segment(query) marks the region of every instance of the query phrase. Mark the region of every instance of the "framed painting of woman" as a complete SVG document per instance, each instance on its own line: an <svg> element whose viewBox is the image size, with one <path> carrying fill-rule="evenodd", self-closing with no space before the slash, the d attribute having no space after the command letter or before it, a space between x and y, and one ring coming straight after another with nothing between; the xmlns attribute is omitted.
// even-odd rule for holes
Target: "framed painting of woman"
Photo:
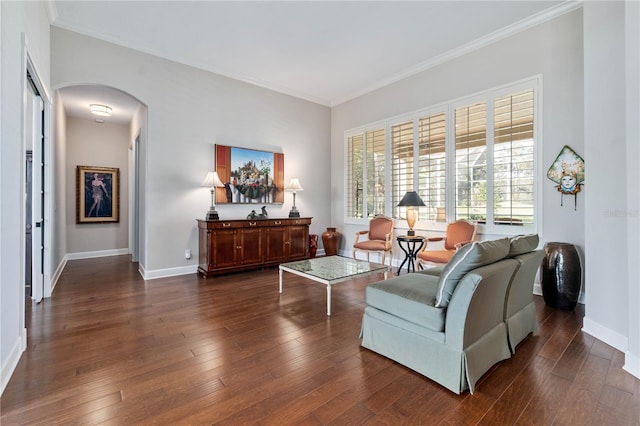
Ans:
<svg viewBox="0 0 640 426"><path fill-rule="evenodd" d="M80 224L87 223L100 223L119 222L119 169L117 168L86 166L77 166L76 175L76 223Z"/></svg>

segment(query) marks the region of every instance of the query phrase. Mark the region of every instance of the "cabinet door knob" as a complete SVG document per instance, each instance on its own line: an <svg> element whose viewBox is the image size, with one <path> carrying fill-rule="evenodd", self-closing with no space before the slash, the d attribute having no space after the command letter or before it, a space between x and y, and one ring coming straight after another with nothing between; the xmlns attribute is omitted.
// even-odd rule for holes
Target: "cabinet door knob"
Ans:
<svg viewBox="0 0 640 426"><path fill-rule="evenodd" d="M280 225L283 223L280 221L275 221L275 223L274 221L275 225Z"/></svg>
<svg viewBox="0 0 640 426"><path fill-rule="evenodd" d="M229 223L223 223L222 226L225 227L229 227L232 225Z"/></svg>
<svg viewBox="0 0 640 426"><path fill-rule="evenodd" d="M255 222L249 222L249 225L251 226L255 226L258 224Z"/></svg>

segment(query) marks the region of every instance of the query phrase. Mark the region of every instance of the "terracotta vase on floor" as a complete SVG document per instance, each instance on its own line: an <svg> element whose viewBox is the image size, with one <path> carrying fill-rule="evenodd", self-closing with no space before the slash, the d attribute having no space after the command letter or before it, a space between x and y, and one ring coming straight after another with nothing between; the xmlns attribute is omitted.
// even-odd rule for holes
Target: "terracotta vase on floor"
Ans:
<svg viewBox="0 0 640 426"><path fill-rule="evenodd" d="M337 249L339 245L341 236L339 232L337 232L335 227L328 227L326 231L322 235L322 239L326 256L337 255Z"/></svg>

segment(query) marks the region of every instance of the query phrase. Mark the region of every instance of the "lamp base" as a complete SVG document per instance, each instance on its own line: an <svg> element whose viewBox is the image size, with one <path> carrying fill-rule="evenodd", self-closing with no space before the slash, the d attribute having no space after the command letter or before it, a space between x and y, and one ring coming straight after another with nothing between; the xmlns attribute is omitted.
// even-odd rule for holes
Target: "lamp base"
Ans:
<svg viewBox="0 0 640 426"><path fill-rule="evenodd" d="M415 236L415 231L411 229L407 231L407 236Z"/></svg>
<svg viewBox="0 0 640 426"><path fill-rule="evenodd" d="M289 214L289 218L299 218L300 216L300 214L298 210L294 207L293 207L290 212Z"/></svg>
<svg viewBox="0 0 640 426"><path fill-rule="evenodd" d="M206 220L208 221L215 220L219 220L219 216L217 211L215 210L209 210L206 215Z"/></svg>

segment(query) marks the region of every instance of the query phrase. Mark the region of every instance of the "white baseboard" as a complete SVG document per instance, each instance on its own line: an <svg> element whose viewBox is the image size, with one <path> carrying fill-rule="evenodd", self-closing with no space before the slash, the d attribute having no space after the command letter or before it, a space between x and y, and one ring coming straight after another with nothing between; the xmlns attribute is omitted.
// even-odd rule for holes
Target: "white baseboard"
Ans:
<svg viewBox="0 0 640 426"><path fill-rule="evenodd" d="M640 379L640 358L628 351L625 354L625 363L623 369L636 377Z"/></svg>
<svg viewBox="0 0 640 426"><path fill-rule="evenodd" d="M627 352L628 346L628 338L600 324L593 321L586 316L583 321L583 326L582 331L587 333L592 336L605 343L624 353Z"/></svg>
<svg viewBox="0 0 640 426"><path fill-rule="evenodd" d="M68 255L65 255L59 264L52 276L51 283L51 294L47 297L50 297L53 292L62 273L68 261Z"/></svg>
<svg viewBox="0 0 640 426"><path fill-rule="evenodd" d="M139 271L144 279L148 280L169 277L182 275L193 274L197 273L198 265L192 265L188 266L153 270L145 270L141 267L139 267Z"/></svg>
<svg viewBox="0 0 640 426"><path fill-rule="evenodd" d="M145 279L146 271L145 266L140 263L138 263L138 271L142 278Z"/></svg>
<svg viewBox="0 0 640 426"><path fill-rule="evenodd" d="M533 294L535 295L542 296L542 289L540 283L534 283L533 290Z"/></svg>
<svg viewBox="0 0 640 426"><path fill-rule="evenodd" d="M3 393L19 361L22 354L26 348L27 336L27 329L24 328L21 336L16 339L7 359L3 364L0 373L0 396Z"/></svg>
<svg viewBox="0 0 640 426"><path fill-rule="evenodd" d="M93 258L114 256L121 255L129 254L129 248L123 248L119 249L104 250L87 252L68 253L65 257L69 260L73 260Z"/></svg>

